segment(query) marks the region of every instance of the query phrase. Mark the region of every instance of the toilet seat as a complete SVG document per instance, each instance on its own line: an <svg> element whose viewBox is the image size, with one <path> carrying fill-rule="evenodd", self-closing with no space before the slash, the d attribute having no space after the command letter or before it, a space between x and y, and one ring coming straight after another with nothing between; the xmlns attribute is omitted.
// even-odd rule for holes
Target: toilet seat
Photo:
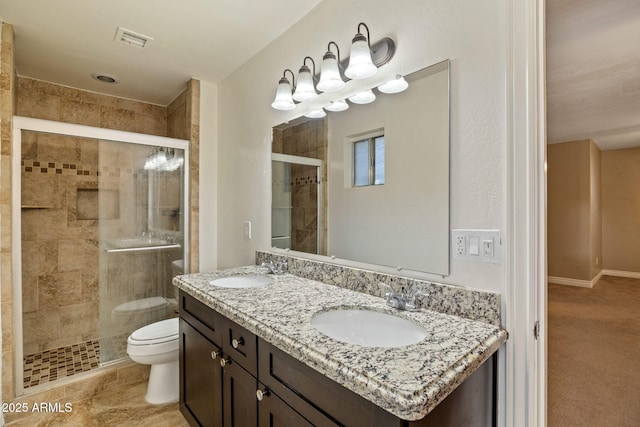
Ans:
<svg viewBox="0 0 640 427"><path fill-rule="evenodd" d="M140 356L156 354L160 354L168 352L177 351L179 347L179 324L178 318L171 318L148 325L133 332L128 338L127 352L131 355Z"/></svg>
<svg viewBox="0 0 640 427"><path fill-rule="evenodd" d="M163 308L172 305L177 305L176 301L162 297L156 296L154 297L149 297L137 300L125 302L117 306L113 309L113 313L118 314L126 314L150 311Z"/></svg>

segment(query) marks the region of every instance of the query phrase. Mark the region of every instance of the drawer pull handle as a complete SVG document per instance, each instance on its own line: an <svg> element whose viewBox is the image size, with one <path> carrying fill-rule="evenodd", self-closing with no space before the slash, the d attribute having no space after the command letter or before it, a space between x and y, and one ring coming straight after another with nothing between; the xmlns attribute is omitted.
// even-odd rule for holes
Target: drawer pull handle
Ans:
<svg viewBox="0 0 640 427"><path fill-rule="evenodd" d="M221 351L220 351L215 350L211 351L211 356L212 360L216 360L217 358L221 353Z"/></svg>
<svg viewBox="0 0 640 427"><path fill-rule="evenodd" d="M270 391L266 388L263 390L258 389L256 392L256 396L258 401L261 401L265 398L263 397L267 397L270 395Z"/></svg>
<svg viewBox="0 0 640 427"><path fill-rule="evenodd" d="M232 346L234 349L238 349L240 347L238 346L244 345L244 340L241 336L239 339L233 339L232 342Z"/></svg>
<svg viewBox="0 0 640 427"><path fill-rule="evenodd" d="M224 368L227 364L231 364L231 359L228 357L223 357L220 361L220 366Z"/></svg>

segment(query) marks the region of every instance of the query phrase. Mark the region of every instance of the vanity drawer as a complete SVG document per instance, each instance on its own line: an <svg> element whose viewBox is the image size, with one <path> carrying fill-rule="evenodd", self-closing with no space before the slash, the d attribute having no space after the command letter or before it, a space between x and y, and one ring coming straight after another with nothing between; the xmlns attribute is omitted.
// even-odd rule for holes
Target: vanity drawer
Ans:
<svg viewBox="0 0 640 427"><path fill-rule="evenodd" d="M225 327L225 322L223 317L215 311L199 301L184 292L180 291L179 295L180 301L180 316L197 329L216 345L221 345L223 336L223 331Z"/></svg>
<svg viewBox="0 0 640 427"><path fill-rule="evenodd" d="M239 365L255 377L257 377L257 337L246 329L238 325L229 319L225 318L222 340L222 347L224 354L230 357Z"/></svg>
<svg viewBox="0 0 640 427"><path fill-rule="evenodd" d="M266 341L259 339L259 381L263 384L272 392L288 403L295 410L307 418L311 408L325 417L332 420L330 425L359 426L365 427L376 426L398 426L402 425L400 420L391 414L347 389L285 353Z"/></svg>

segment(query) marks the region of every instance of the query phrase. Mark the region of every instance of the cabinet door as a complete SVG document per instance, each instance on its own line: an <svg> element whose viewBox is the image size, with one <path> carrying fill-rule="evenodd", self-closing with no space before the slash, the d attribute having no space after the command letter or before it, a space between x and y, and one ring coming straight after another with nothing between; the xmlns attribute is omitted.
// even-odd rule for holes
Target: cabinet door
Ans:
<svg viewBox="0 0 640 427"><path fill-rule="evenodd" d="M212 343L183 319L180 319L181 350L180 355L180 409L191 425L222 427L222 369L219 362L219 355L215 360L211 357L213 352L220 352L220 348Z"/></svg>
<svg viewBox="0 0 640 427"><path fill-rule="evenodd" d="M258 405L259 421L258 427L313 427L314 425L304 418L290 407L276 395L270 393L269 395L265 395Z"/></svg>
<svg viewBox="0 0 640 427"><path fill-rule="evenodd" d="M232 359L226 357L223 372L223 418L225 427L248 427L257 425L257 401L256 396L257 384L257 380Z"/></svg>

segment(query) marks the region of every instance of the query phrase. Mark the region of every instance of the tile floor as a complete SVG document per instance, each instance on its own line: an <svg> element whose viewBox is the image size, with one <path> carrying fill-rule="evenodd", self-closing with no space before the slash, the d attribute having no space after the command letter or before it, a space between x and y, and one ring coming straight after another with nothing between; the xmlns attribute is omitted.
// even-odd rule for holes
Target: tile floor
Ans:
<svg viewBox="0 0 640 427"><path fill-rule="evenodd" d="M98 340L93 340L69 346L52 349L24 356L24 368L23 385L25 389L91 370L99 367L102 354L104 360L112 361L126 357L126 340L128 333L120 336L105 338Z"/></svg>
<svg viewBox="0 0 640 427"><path fill-rule="evenodd" d="M145 381L99 393L91 398L70 404L69 412L36 412L25 418L8 423L6 427L41 427L50 426L79 427L118 427L122 426L151 427L188 427L188 424L179 411L177 403L161 405L150 405L143 399L146 392L147 382Z"/></svg>

